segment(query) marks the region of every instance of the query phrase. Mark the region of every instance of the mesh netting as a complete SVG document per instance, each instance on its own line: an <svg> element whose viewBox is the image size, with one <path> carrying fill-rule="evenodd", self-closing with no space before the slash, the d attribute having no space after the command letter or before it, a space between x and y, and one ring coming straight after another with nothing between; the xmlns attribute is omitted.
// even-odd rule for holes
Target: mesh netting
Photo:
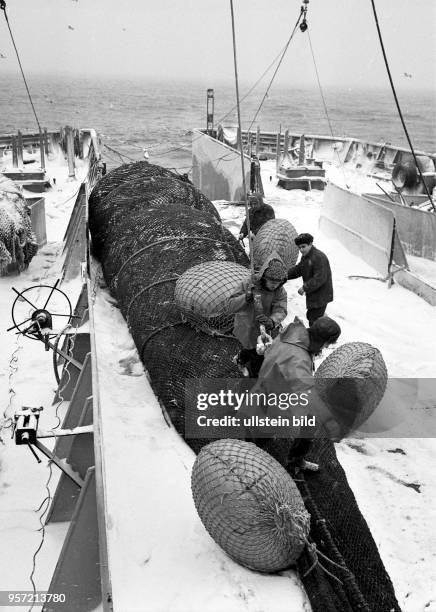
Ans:
<svg viewBox="0 0 436 612"><path fill-rule="evenodd" d="M226 261L213 261L198 265L189 269L177 280L174 295L176 304L185 319L197 328L209 333L224 333L232 330L234 319L234 313L230 313L228 307L228 300L243 280L247 278L249 273L247 269L239 264Z"/></svg>
<svg viewBox="0 0 436 612"><path fill-rule="evenodd" d="M140 161L136 162L124 164L113 170L100 179L93 189L89 197L89 205L91 209L95 204L98 208L107 195L114 189L126 182L130 182L139 179L149 179L153 177L167 177L179 180L181 177L173 172L163 167L151 164L145 161Z"/></svg>
<svg viewBox="0 0 436 612"><path fill-rule="evenodd" d="M238 563L261 572L275 572L293 565L302 552L309 529L310 517L306 510L300 494L293 480L282 466L269 455L253 444L236 440L219 440L204 447L198 456L194 465L191 478L192 492L196 508L205 527L214 540Z"/></svg>
<svg viewBox="0 0 436 612"><path fill-rule="evenodd" d="M118 185L129 180L129 169L136 172L136 163L121 168L103 178L92 192L92 215L94 220L100 219L105 228L100 228L97 222L90 225L93 238L101 229L99 251L105 278L127 321L140 355L146 367L154 390L178 431L184 436L186 379L239 377L239 373L232 360L241 345L233 338L206 335L183 322L174 301L175 282L187 269L209 261L232 262L248 268L248 259L235 238L222 226L217 218L207 212L176 203L170 206L144 197L140 206L134 207L126 215L126 200L108 195ZM358 586L374 612L399 611L393 590L367 526L360 513L344 473L335 456L333 444L327 441L315 441L312 458L321 464L321 472L308 478L312 507L307 506L313 517L319 506L338 549L355 575ZM347 612L366 608L348 607L347 580L340 586L316 566L303 580L309 595L314 612ZM325 537L312 520L312 537L319 547L325 546ZM285 440L277 456L286 467L291 441ZM210 441L197 439L186 441L197 452ZM312 564L304 552L298 563L303 574ZM141 198L147 190L147 183L142 183ZM139 166L151 166L140 161Z"/></svg>
<svg viewBox="0 0 436 612"><path fill-rule="evenodd" d="M97 256L101 256L101 250L106 240L108 232L114 227L118 226L119 222L128 215L149 208L153 208L171 206L175 204L183 204L208 213L220 222L219 214L213 204L202 194L189 183L183 182L175 176L144 176L134 177L128 180L125 174L122 175L123 181L118 187L112 180L113 189L107 193L100 201L95 194L89 206L89 223L93 238L93 251ZM99 184L97 184L91 195L95 192Z"/></svg>
<svg viewBox="0 0 436 612"><path fill-rule="evenodd" d="M359 510L353 493L348 484L346 476L337 458L334 445L330 440L315 440L307 458L319 464L320 472L305 472L304 479L300 474L296 481L306 506L312 517L310 535L319 550L332 560L348 569L342 570L321 558L322 564L331 573L341 580L342 585L322 570L318 564L305 577L304 575L314 563L306 551L298 560L298 567L305 587L309 594L313 612L355 612L360 610L370 612L401 612L389 577L380 558L378 551L367 524Z"/></svg>
<svg viewBox="0 0 436 612"><path fill-rule="evenodd" d="M359 342L351 342L343 345L334 350L321 364L315 374L317 388L320 395L331 408L333 413L347 429L356 429L365 422L378 406L385 392L387 383L387 371L385 363L379 350L370 344ZM352 398L353 410L340 409L342 402L337 402L336 406L332 404L332 399L341 396Z"/></svg>
<svg viewBox="0 0 436 612"><path fill-rule="evenodd" d="M259 269L268 257L275 251L281 258L288 269L296 263L298 257L299 251L294 241L298 234L294 227L289 221L281 219L272 219L264 224L257 233L253 241L254 268Z"/></svg>
<svg viewBox="0 0 436 612"><path fill-rule="evenodd" d="M140 193L118 189L110 192L108 187L110 174L101 180L105 181L104 190L97 185L93 192L92 214L90 206L90 225L93 241L97 240L105 279L118 301L121 311L126 319L157 396L165 407L178 431L184 435L185 380L190 378L211 377L238 377L238 370L231 358L239 351L239 341L230 337L211 337L195 330L183 321L174 300L175 281L190 267L213 260L238 264L247 271L249 261L244 251L233 236L221 223L213 205L209 202L209 207L213 214L186 206L186 200L181 203L166 202L164 192L154 190L159 180L140 183ZM176 177L174 181L165 179L171 199L181 183ZM190 440L190 444L197 452L208 440ZM125 167L121 167L126 189L130 184ZM207 199L202 196L191 199L194 204ZM120 174L114 171L117 181Z"/></svg>
<svg viewBox="0 0 436 612"><path fill-rule="evenodd" d="M36 253L38 249L36 239L32 231L30 218L27 211L26 202L19 189L12 180L8 179L0 174L0 275L7 274L9 264L16 264L19 271L25 270Z"/></svg>

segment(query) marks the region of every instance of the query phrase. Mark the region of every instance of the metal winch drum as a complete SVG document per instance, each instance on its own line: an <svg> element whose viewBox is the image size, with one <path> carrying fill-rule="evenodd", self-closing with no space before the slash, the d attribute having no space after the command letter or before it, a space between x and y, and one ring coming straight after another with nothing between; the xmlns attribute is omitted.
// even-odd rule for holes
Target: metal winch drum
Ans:
<svg viewBox="0 0 436 612"><path fill-rule="evenodd" d="M243 266L234 262L224 261L210 261L192 267L185 271L176 282L174 296L176 305L181 312L184 319L196 328L211 334L230 332L233 326L234 314L230 313L228 307L228 300L241 284L249 275L249 270Z"/></svg>
<svg viewBox="0 0 436 612"><path fill-rule="evenodd" d="M193 499L199 515L206 529L214 540L237 562L251 569L263 572L276 572L295 564L304 548L310 527L310 516L306 510L301 496L294 481L283 467L267 453L254 444L238 440L225 439L216 441L202 448L194 464L191 480Z"/></svg>
<svg viewBox="0 0 436 612"><path fill-rule="evenodd" d="M264 224L257 233L253 241L253 247L254 265L256 269L259 269L270 255L275 251L283 261L285 266L289 268L295 264L297 260L299 252L298 248L294 241L298 234L295 228L289 221L282 219L272 219Z"/></svg>

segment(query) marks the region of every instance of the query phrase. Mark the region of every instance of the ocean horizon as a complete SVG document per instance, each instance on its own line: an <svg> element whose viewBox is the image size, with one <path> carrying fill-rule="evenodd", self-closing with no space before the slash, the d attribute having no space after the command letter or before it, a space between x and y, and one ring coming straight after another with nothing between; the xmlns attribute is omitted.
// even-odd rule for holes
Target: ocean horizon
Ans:
<svg viewBox="0 0 436 612"><path fill-rule="evenodd" d="M54 130L64 125L86 128L94 127L102 137L104 154L112 168L124 161L143 159L143 149L148 149L150 161L186 172L191 168L191 136L193 128L206 128L206 89L210 87L215 89L215 125L222 121L225 125L235 125L237 120L234 83L187 79L170 80L142 77L87 76L39 74L27 79L41 127ZM323 92L328 114L327 118L319 88L306 86L292 87L272 86L252 127L275 132L288 130L298 133L334 135L407 147L407 143L391 90L359 87L324 87ZM430 153L436 153L436 93L432 90L414 90L407 88L397 90L401 107L413 145L416 149ZM37 125L22 81L17 75L2 73L0 77L0 133L14 133L19 129L23 131L36 131ZM242 126L246 130L253 120L266 90L267 81L258 85L247 98L243 98L252 85L241 83L240 88Z"/></svg>

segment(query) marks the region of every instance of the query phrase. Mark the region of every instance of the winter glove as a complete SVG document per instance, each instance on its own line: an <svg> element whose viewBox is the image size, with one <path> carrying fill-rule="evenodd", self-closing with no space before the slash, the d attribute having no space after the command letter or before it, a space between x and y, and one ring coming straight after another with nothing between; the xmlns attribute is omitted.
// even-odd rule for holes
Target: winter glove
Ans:
<svg viewBox="0 0 436 612"><path fill-rule="evenodd" d="M298 289L298 294L300 295L304 295L305 291L303 286Z"/></svg>
<svg viewBox="0 0 436 612"><path fill-rule="evenodd" d="M259 324L264 326L267 331L272 330L275 326L275 324L273 320L269 317L263 314L257 316L256 319Z"/></svg>

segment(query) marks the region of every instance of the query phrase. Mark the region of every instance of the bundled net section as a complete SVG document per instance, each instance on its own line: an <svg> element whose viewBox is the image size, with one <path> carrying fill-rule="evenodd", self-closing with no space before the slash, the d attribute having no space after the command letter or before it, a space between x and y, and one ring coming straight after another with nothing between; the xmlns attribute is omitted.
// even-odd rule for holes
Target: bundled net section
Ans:
<svg viewBox="0 0 436 612"><path fill-rule="evenodd" d="M26 202L20 190L14 182L0 174L0 275L5 275L8 271L8 266L15 263L19 271L25 270L36 253L38 249L36 239L32 231L30 218L27 211Z"/></svg>
<svg viewBox="0 0 436 612"><path fill-rule="evenodd" d="M226 261L212 261L189 268L177 281L175 288L175 302L182 314L183 318L189 322L196 328L211 334L231 332L234 320L234 314L229 312L228 305L228 300L243 280L249 276L248 270L239 264Z"/></svg>
<svg viewBox="0 0 436 612"><path fill-rule="evenodd" d="M212 537L233 559L249 568L263 572L276 572L295 564L304 547L309 530L310 517L306 510L300 494L293 480L282 466L268 454L253 444L237 440L219 440L204 447L197 458L192 471L191 483L194 502L202 522Z"/></svg>
<svg viewBox="0 0 436 612"><path fill-rule="evenodd" d="M127 321L142 360L147 368L154 391L180 433L184 436L186 379L239 377L239 373L232 360L241 345L233 337L206 335L184 321L174 297L176 283L186 271L210 261L240 266L248 270L248 258L236 239L223 226L212 204L208 204L188 185L189 196L185 200L179 178L167 175L168 171L141 162L121 167L102 179L93 190L89 205L89 218L94 248L100 257L105 279ZM299 486L306 505L311 514L311 539L324 551L326 536L319 525L327 525L335 546L352 574L346 573L339 580L331 579L304 551L298 563L314 612L348 612L358 610L387 612L399 610L392 587L366 523L361 515L330 441L315 441L311 459L320 462L320 472ZM287 462L292 440L284 440L277 457L289 474ZM188 444L198 453L210 440L188 440ZM144 180L143 172L154 172L155 181ZM173 195L166 198L166 190Z"/></svg>
<svg viewBox="0 0 436 612"><path fill-rule="evenodd" d="M294 240L297 236L297 232L293 225L288 221L283 219L272 219L264 224L257 233L254 239L253 244L254 265L258 270L270 255L275 251L280 256L287 268L289 268L295 264L297 260L299 252Z"/></svg>
<svg viewBox="0 0 436 612"><path fill-rule="evenodd" d="M357 429L368 419L378 406L386 390L388 374L386 366L380 351L376 348L369 344L360 342L351 342L340 346L323 361L315 374L317 388L320 395L331 408L333 414L343 426L346 432Z"/></svg>

